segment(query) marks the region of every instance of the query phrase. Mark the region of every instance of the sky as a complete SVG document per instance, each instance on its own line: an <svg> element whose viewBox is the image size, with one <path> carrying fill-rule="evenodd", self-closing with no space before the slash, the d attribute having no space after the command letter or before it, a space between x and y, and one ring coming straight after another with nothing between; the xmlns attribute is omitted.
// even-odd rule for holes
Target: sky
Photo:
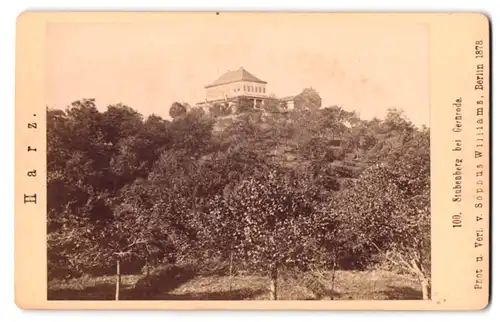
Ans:
<svg viewBox="0 0 500 322"><path fill-rule="evenodd" d="M135 109L145 116L155 114L169 119L169 108L174 101L193 103L204 101L205 87L226 72L242 66L255 76L267 82L267 92L281 97L297 94L306 87L314 87L323 99L323 106L338 105L349 111L357 111L362 118L384 117L388 108L400 108L416 125L429 124L429 89L428 32L426 24L413 23L341 21L323 16L312 19L274 15L222 15L216 18L194 15L160 21L49 23L46 30L46 94L48 107L63 109L73 101L85 98L94 98L101 111L111 104L122 103Z"/></svg>

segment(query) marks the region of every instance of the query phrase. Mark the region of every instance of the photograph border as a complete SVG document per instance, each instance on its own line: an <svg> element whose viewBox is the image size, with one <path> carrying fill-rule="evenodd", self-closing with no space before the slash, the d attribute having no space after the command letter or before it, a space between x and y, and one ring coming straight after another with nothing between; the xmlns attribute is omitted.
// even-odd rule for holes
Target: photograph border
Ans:
<svg viewBox="0 0 500 322"><path fill-rule="evenodd" d="M16 52L16 86L15 255L15 299L18 307L33 309L174 309L178 310L209 309L224 309L247 310L251 309L288 310L475 310L484 308L489 302L490 146L490 88L490 40L489 21L486 15L475 13L229 13L95 12L25 12L18 17ZM431 153L431 171L432 299L428 301L418 300L314 301L67 301L47 301L46 254L46 181L45 56L45 25L50 22L120 22L162 21L173 19L183 19L183 15L199 15L207 23L220 16L233 14L256 15L286 15L300 23L307 23L307 19L314 19L319 15L326 15L339 21L366 23L415 21L429 25L429 49ZM447 193L453 186L453 165L457 156L452 153L453 140L459 138L464 141L464 182L470 182L463 190L463 202L458 206ZM453 104L460 96L464 102L463 130L458 134L452 130L455 123ZM463 213L463 228L457 230L452 227L452 215L458 211ZM479 40L484 44L484 59L478 61L474 54L474 43ZM477 168L480 163L483 180L481 186L482 192L478 193ZM484 82L478 84L477 66L483 63ZM481 116L475 106L480 94L484 102ZM478 229L482 229L482 246L476 247ZM477 133L482 133L482 146L478 148ZM33 169L38 173L34 178L26 174ZM484 119L481 130L477 129L480 116ZM481 289L474 289L478 279L482 280ZM481 208L475 207L481 194ZM476 158L475 151L481 151L482 157ZM475 88L482 85L481 94ZM26 126L36 122L36 128Z"/></svg>

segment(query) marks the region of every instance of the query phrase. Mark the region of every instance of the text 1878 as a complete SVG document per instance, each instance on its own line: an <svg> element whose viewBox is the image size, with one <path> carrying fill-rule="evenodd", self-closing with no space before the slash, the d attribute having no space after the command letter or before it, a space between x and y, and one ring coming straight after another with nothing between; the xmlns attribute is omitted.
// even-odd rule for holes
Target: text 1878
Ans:
<svg viewBox="0 0 500 322"><path fill-rule="evenodd" d="M479 40L475 42L475 57L476 59L481 58L483 58L483 41L481 40Z"/></svg>

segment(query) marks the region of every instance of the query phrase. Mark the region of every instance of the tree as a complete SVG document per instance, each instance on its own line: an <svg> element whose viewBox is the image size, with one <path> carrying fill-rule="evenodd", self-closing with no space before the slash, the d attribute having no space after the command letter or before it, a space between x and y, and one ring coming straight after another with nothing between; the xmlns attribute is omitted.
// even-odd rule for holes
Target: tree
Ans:
<svg viewBox="0 0 500 322"><path fill-rule="evenodd" d="M218 117L230 115L232 112L232 108L226 103L213 103L209 108L209 112L212 117L216 118Z"/></svg>
<svg viewBox="0 0 500 322"><path fill-rule="evenodd" d="M193 106L195 107L191 107L188 111L188 113L192 115L196 115L199 118L203 118L207 116L205 111L202 107L198 106Z"/></svg>
<svg viewBox="0 0 500 322"><path fill-rule="evenodd" d="M107 177L107 168L114 148L106 139L106 133L103 127L103 119L96 107L93 98L73 102L65 111L55 110L47 110L47 143L48 153L47 168L48 212L47 229L48 257L49 275L63 267L68 269L66 276L79 275L92 260L90 252L82 251L86 248L82 241L92 232L92 227L101 225L111 218L111 212L106 200L109 195L109 187L103 179Z"/></svg>
<svg viewBox="0 0 500 322"><path fill-rule="evenodd" d="M321 98L319 94L316 90L311 87L310 88L306 88L299 94L294 98L294 102L295 108L300 110L309 109L319 109L321 106L322 102Z"/></svg>
<svg viewBox="0 0 500 322"><path fill-rule="evenodd" d="M381 120L375 118L368 122L364 122L352 130L358 135L358 146L364 149L363 158L367 163L374 164L385 159L390 154L411 141L418 129L409 121L401 110L393 109L389 109L385 118Z"/></svg>
<svg viewBox="0 0 500 322"><path fill-rule="evenodd" d="M360 214L351 212L343 211L344 205L340 203L345 200L338 197L338 194L334 194L317 208L315 214L315 221L317 248L315 253L317 258L314 264L321 268L331 270L330 289L330 299L334 300L336 271L341 268L345 268L349 269L361 267L365 267L369 255L363 248L359 246L360 243L355 236L357 232L356 221L356 217Z"/></svg>
<svg viewBox="0 0 500 322"><path fill-rule="evenodd" d="M356 241L358 248L363 248L382 255L391 263L411 274L419 280L422 286L422 299L430 299L430 171L429 132L419 132L414 134L414 139L399 149L409 152L396 159L389 158L387 162L375 165L365 170L355 183L349 189L339 192L335 198L335 202L329 207L338 216L344 216L348 217L353 228L351 238Z"/></svg>
<svg viewBox="0 0 500 322"><path fill-rule="evenodd" d="M234 262L243 259L242 252L242 236L243 223L240 219L239 214L234 213L232 207L226 198L221 195L216 195L208 201L198 219L199 225L197 230L198 234L198 244L197 246L201 248L204 258L216 258L220 260L229 262L229 291L231 291L232 285L232 279L234 271Z"/></svg>
<svg viewBox="0 0 500 322"><path fill-rule="evenodd" d="M101 126L103 131L105 134L105 140L115 145L119 139L124 137L135 136L142 128L143 123L142 115L128 106L121 104L117 104L108 106L106 111L101 114L102 122Z"/></svg>
<svg viewBox="0 0 500 322"><path fill-rule="evenodd" d="M276 113L280 111L281 110L280 105L280 100L275 97L269 96L269 97L263 100L262 107L266 112L271 113Z"/></svg>
<svg viewBox="0 0 500 322"><path fill-rule="evenodd" d="M169 114L172 118L173 119L184 116L187 112L187 111L186 107L182 104L178 102L174 102L171 106L169 112Z"/></svg>
<svg viewBox="0 0 500 322"><path fill-rule="evenodd" d="M287 266L306 268L308 263L313 259L313 244L314 226L312 220L312 206L308 201L306 197L297 191L294 178L285 171L274 169L262 176L246 179L237 187L228 200L228 207L231 211L233 217L240 222L239 226L241 230L240 243L240 250L250 266L268 273L270 278L270 300L277 300L277 283L279 270Z"/></svg>
<svg viewBox="0 0 500 322"><path fill-rule="evenodd" d="M48 224L48 257L49 275L66 266L68 270L67 277L94 270L105 271L112 263L108 262L112 257L123 261L127 256L131 259L143 257L141 247L145 247L142 236L149 233L140 229L149 229L144 224L141 208L132 208L136 211L124 211L127 201L121 191L137 179L147 176L159 150L171 144L165 122L157 117L151 116L143 123L141 115L130 108L120 104L108 107L107 112L99 113L92 98L74 102L65 111L51 110L47 111L48 137ZM117 279L119 287L119 266L117 261Z"/></svg>
<svg viewBox="0 0 500 322"><path fill-rule="evenodd" d="M165 262L174 262L183 256L189 245L189 238L193 237L189 227L190 219L190 196L180 189L171 189L167 183L152 176L147 180L138 180L121 191L117 213L123 217L127 223L136 222L138 226L125 227L122 232L129 231L129 235L140 241L143 247L136 250L136 255L150 265Z"/></svg>
<svg viewBox="0 0 500 322"><path fill-rule="evenodd" d="M168 134L171 139L171 148L177 150L187 150L193 157L197 158L204 154L204 152L210 149L212 140L212 131L214 123L213 120L209 119L198 113L189 113L184 117L173 120L167 127Z"/></svg>

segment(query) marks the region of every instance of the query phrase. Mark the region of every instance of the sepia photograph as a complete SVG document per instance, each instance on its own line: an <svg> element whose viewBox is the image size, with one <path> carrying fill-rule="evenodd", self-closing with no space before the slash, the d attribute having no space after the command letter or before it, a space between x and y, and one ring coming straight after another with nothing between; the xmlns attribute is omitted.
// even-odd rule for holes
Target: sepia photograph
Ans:
<svg viewBox="0 0 500 322"><path fill-rule="evenodd" d="M432 300L431 259L429 48L429 26L415 21L359 24L320 18L301 24L287 16L213 13L214 19L183 15L165 22L53 22L46 25L45 72L45 94L47 138L47 300L270 300Z"/></svg>

